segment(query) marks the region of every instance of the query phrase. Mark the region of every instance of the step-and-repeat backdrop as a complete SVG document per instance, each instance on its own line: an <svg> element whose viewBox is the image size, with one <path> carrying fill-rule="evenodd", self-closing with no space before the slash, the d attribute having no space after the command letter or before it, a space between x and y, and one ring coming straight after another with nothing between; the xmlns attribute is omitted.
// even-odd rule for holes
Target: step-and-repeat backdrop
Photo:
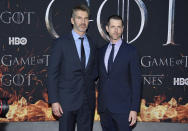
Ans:
<svg viewBox="0 0 188 131"><path fill-rule="evenodd" d="M76 5L83 3L89 6L91 13L90 23L88 33L94 40L98 47L102 46L107 43L108 38L104 29L107 17L113 14L118 14L122 16L125 22L125 28L123 36L127 43L135 45L138 50L140 58L140 63L142 71L142 97L141 101L140 112L137 120L145 122L151 121L160 122L173 122L188 123L188 117L188 45L187 41L188 35L188 20L187 16L188 8L187 9L188 2L185 0L0 0L0 99L0 122L23 121L43 121L56 120L51 113L51 109L48 103L47 88L47 76L48 60L50 56L49 51L54 40L64 33L69 32L72 28L70 22L71 9ZM99 117L96 112L95 120L99 120Z"/></svg>

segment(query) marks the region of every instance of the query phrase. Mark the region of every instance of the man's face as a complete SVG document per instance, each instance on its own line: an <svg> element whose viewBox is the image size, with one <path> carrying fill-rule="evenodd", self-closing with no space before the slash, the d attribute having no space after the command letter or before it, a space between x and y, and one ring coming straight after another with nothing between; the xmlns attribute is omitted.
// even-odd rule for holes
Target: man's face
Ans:
<svg viewBox="0 0 188 131"><path fill-rule="evenodd" d="M85 11L77 10L79 11L75 11L73 17L71 18L71 22L73 25L73 29L78 33L85 33L88 27L89 20L88 13Z"/></svg>
<svg viewBox="0 0 188 131"><path fill-rule="evenodd" d="M123 28L124 28L122 24L122 21L121 20L111 19L110 18L109 25L106 26L106 29L108 33L109 33L110 39L115 41L120 39L121 37L123 32Z"/></svg>

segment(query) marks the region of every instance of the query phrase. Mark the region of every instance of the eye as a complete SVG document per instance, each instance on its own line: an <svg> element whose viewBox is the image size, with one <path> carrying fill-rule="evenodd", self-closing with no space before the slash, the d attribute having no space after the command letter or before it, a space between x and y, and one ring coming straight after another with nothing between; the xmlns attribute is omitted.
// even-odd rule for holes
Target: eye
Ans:
<svg viewBox="0 0 188 131"><path fill-rule="evenodd" d="M88 20L90 19L87 17L83 19Z"/></svg>
<svg viewBox="0 0 188 131"><path fill-rule="evenodd" d="M77 17L77 19L81 19L81 17Z"/></svg>

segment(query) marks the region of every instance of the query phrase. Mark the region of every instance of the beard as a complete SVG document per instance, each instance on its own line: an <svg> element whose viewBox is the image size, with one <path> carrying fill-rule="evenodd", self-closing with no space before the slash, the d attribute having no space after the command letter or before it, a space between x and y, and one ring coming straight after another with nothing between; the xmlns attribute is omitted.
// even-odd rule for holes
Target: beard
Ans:
<svg viewBox="0 0 188 131"><path fill-rule="evenodd" d="M81 25L77 25L79 26L77 27L80 32L85 32L87 29L87 25L85 24L79 24Z"/></svg>
<svg viewBox="0 0 188 131"><path fill-rule="evenodd" d="M121 35L119 34L112 34L110 35L111 39L116 40L120 39L121 37Z"/></svg>

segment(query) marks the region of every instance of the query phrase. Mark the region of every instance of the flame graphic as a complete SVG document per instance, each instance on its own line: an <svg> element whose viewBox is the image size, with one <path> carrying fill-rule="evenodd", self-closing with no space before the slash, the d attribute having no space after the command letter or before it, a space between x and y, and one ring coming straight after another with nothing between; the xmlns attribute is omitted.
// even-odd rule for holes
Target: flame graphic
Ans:
<svg viewBox="0 0 188 131"><path fill-rule="evenodd" d="M38 66L34 66L30 67L26 65L18 66L20 65L14 65L11 67L0 65L0 79L2 80L3 73L4 74L8 73L15 74L25 74L27 71L27 75L30 74L34 74L36 75L31 78L32 82L32 88L28 88L28 87L24 85L17 87L14 85L8 86L10 87L5 87L2 85L2 81L0 81L0 97L5 97L9 98L8 101L9 107L9 111L6 115L6 118L0 118L0 122L19 121L43 121L56 120L52 114L52 110L48 103L48 99L47 90L43 82L46 80L47 76L47 71L46 67L40 65ZM33 56L34 52L32 51L27 51L24 56L26 60L29 57ZM41 97L40 95L37 101L36 100L35 95L40 89L41 95ZM41 54L45 54L47 53L49 48L48 48L43 52L41 52ZM19 55L20 51L19 48L18 48L17 52ZM6 82L9 80L4 78L4 82ZM21 62L21 58L17 61ZM4 52L3 54L8 54Z"/></svg>
<svg viewBox="0 0 188 131"><path fill-rule="evenodd" d="M144 99L141 100L141 105L140 110L141 108L140 115L138 117L138 121L149 122L149 121L156 122L164 122L162 121L176 122L187 123L188 121L188 103L184 105L179 105L176 99L175 98L171 98L171 100L167 102L162 103L165 99L165 97L163 96L156 96L157 99L156 99L155 103L152 103L148 106L146 106L146 100Z"/></svg>
<svg viewBox="0 0 188 131"><path fill-rule="evenodd" d="M23 96L19 101L15 101L12 105L9 106L9 111L6 116L8 118L0 118L0 121L7 121L5 122L14 121L44 121L55 120L54 116L53 118L51 107L49 107L48 103L45 102L41 100L37 101L35 104L31 104L27 103L27 101Z"/></svg>
<svg viewBox="0 0 188 131"><path fill-rule="evenodd" d="M176 122L187 123L188 121L188 103L184 105L179 105L175 99L173 98L168 102L160 103L161 99L162 101L165 97L158 96L157 97L160 101L155 101L155 103L150 103L150 105L146 107L146 100L144 99L141 100L141 110L139 115L138 116L138 121L143 122L166 122L164 121ZM48 93L43 93L44 98L45 97L45 101L39 100L34 104L32 104L28 103L26 99L23 97L18 101L14 101L10 106L9 112L8 112L6 116L8 118L0 118L0 121L8 122L11 121L49 121L56 120L54 116L52 114L52 110L51 108L46 101L47 99L48 101L47 94ZM95 114L95 120L100 120L100 119L96 109Z"/></svg>

